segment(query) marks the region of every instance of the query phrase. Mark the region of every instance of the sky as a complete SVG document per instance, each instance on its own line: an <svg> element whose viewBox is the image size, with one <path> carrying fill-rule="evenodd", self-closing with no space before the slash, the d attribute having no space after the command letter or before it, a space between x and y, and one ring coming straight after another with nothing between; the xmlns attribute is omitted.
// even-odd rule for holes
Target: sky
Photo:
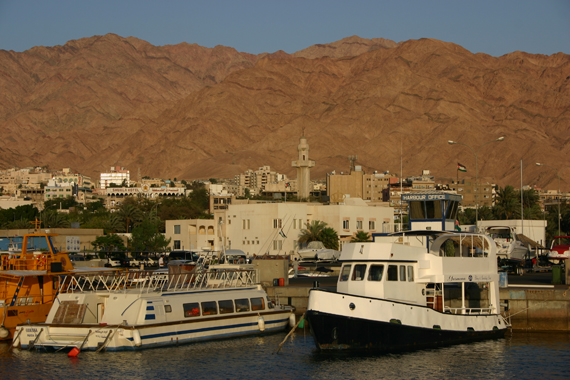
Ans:
<svg viewBox="0 0 570 380"><path fill-rule="evenodd" d="M384 38L399 42L411 39L432 38L457 44L474 53L482 52L494 56L499 56L515 51L550 55L559 52L570 54L570 0L351 0L347 1L333 0L164 0L160 1L136 0L0 0L0 49L21 52L36 46L51 46L62 45L71 40L112 33L125 37L133 36L158 46L187 42L206 47L221 45L232 47L239 51L253 54L270 53L280 50L293 53L315 44L330 43L354 35L364 38Z"/></svg>

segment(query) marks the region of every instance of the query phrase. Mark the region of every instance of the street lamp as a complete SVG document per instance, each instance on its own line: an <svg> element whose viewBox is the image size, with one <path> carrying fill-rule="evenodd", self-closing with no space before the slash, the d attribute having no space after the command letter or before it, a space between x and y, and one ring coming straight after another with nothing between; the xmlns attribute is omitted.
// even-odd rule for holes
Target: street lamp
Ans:
<svg viewBox="0 0 570 380"><path fill-rule="evenodd" d="M449 139L448 144L452 145L456 144L463 145L469 148L473 153L475 157L476 169L476 180L475 191L476 213L476 227L478 230L478 195L479 191L478 186L478 154L483 146L493 142L499 142L504 140L505 138L506 137L502 136L494 140L490 141L489 141L480 146L476 153L473 148L467 144L454 141L450 140Z"/></svg>
<svg viewBox="0 0 570 380"><path fill-rule="evenodd" d="M558 192L557 196L558 202L558 236L562 235L561 234L561 223L560 218L561 220L560 203L560 171L556 170L557 169L547 164L539 163L537 161L536 165L539 166L544 166L549 167L555 171L557 175L558 179Z"/></svg>

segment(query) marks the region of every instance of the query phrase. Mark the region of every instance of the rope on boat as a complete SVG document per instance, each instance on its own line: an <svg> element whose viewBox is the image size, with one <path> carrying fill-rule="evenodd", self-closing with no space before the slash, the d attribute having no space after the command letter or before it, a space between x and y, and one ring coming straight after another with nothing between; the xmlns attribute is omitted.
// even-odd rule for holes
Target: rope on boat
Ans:
<svg viewBox="0 0 570 380"><path fill-rule="evenodd" d="M101 346L96 351L97 353L102 351L110 341L111 333L114 336L117 331L122 325L123 324L119 324L114 330L109 330L109 332L105 340Z"/></svg>
<svg viewBox="0 0 570 380"><path fill-rule="evenodd" d="M303 313L303 314L299 320L299 321L291 330L287 335L284 340L280 343L278 347L272 354L278 354L280 350L289 337L295 330L304 319L305 313Z"/></svg>
<svg viewBox="0 0 570 380"><path fill-rule="evenodd" d="M35 345L44 329L42 327L37 335L34 340L30 345L28 349L30 350L30 351L35 349Z"/></svg>

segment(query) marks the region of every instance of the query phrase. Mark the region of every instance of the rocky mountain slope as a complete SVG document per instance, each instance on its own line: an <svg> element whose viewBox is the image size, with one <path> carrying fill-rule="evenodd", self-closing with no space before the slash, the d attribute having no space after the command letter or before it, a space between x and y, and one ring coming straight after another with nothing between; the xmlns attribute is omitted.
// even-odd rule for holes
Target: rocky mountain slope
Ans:
<svg viewBox="0 0 570 380"><path fill-rule="evenodd" d="M557 188L556 170L534 165L540 161L561 171L562 187L570 189L568 158L570 94L570 56L562 53L546 56L517 52L500 57L471 53L458 45L430 39L412 40L398 43L382 39L365 40L355 36L325 45L316 45L290 55L281 51L272 54L250 55L222 45L211 49L189 44L157 47L140 40L108 34L69 42L63 46L34 48L22 53L0 50L0 167L47 165L54 168L68 167L95 176L115 165L153 177L188 179L230 176L265 165L294 179L296 175L290 161L296 159L298 139L304 132L316 164L311 177L323 178L328 171L349 171L348 155L358 155L357 164L366 169L399 173L402 161L404 176L419 175L426 168L442 183L456 178L457 161L469 168L460 178L475 177L475 151L478 157L479 178L501 184L519 185L522 159L525 184ZM505 142L483 144L504 135ZM446 141L454 140L471 146L449 145Z"/></svg>

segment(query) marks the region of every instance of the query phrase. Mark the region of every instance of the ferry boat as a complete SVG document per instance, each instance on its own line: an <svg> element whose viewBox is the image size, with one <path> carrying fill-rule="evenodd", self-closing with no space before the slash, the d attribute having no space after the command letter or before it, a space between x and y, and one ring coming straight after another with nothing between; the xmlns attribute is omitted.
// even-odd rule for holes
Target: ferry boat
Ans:
<svg viewBox="0 0 570 380"><path fill-rule="evenodd" d="M41 348L48 350L93 350L98 351L135 350L215 339L262 334L284 330L288 326L295 325L294 307L273 304L257 281L258 275L255 269L231 269L212 265L209 269L195 273L182 273L156 274L152 272L130 272L109 276L97 275L78 277L68 275L60 287L60 293L49 314L45 323L27 324L18 327L12 344L24 349Z"/></svg>
<svg viewBox="0 0 570 380"><path fill-rule="evenodd" d="M480 234L452 232L460 196L429 192L411 195L407 200L410 205L410 224L425 228L412 231L389 234L375 234L373 243L345 243L339 260L342 264L336 292L316 288L310 291L307 312L307 317L317 348L321 350L344 350L388 352L437 346L503 337L509 325L500 314L499 287L499 275L497 269L496 245L490 237Z"/></svg>

